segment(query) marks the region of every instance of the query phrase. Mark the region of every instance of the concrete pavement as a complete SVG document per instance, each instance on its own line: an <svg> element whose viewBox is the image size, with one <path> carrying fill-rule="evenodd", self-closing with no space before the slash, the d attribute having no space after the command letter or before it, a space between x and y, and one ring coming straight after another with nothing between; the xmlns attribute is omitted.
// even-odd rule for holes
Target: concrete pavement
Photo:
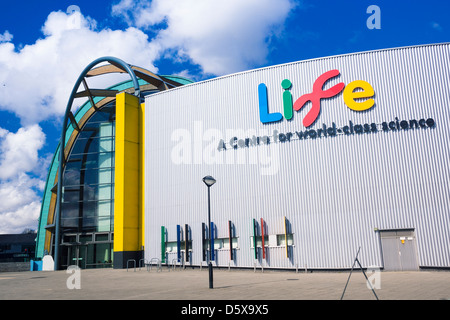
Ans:
<svg viewBox="0 0 450 320"><path fill-rule="evenodd" d="M214 289L209 289L208 268L199 269L171 270L163 267L159 273L154 266L150 271L145 268L137 269L91 269L70 273L66 271L10 272L0 273L0 300L26 300L30 299L49 300L210 300L340 300L349 276L349 272L328 272L298 273L291 271L232 270L214 269ZM419 271L417 272L382 272L373 274L376 287L375 292L380 300L450 300L450 272L442 271ZM344 300L376 300L373 292L368 289L363 273L359 270L354 270L345 292Z"/></svg>

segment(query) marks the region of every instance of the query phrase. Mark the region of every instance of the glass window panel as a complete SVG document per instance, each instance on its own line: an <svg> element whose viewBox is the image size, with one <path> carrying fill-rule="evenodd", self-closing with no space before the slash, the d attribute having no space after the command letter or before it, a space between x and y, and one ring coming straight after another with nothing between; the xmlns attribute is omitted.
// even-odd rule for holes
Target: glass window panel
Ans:
<svg viewBox="0 0 450 320"><path fill-rule="evenodd" d="M71 226L71 223L67 223L67 221L65 221L61 220L61 232L62 234L67 233L71 233L78 232L79 230L79 226L78 221L74 223ZM64 223L68 224L66 225L62 224Z"/></svg>
<svg viewBox="0 0 450 320"><path fill-rule="evenodd" d="M80 235L79 238L79 242L84 243L88 242L92 242L92 239L93 235L91 234L87 234L89 235Z"/></svg>
<svg viewBox="0 0 450 320"><path fill-rule="evenodd" d="M83 140L87 141L86 140L96 136L97 132L96 128L93 128L88 125L85 125L82 130L79 134L77 140L77 142Z"/></svg>
<svg viewBox="0 0 450 320"><path fill-rule="evenodd" d="M113 214L114 178L114 156L115 142L114 138L115 132L115 101L94 113L81 130L73 146L65 167L63 182L63 198L61 222L63 235L68 232L72 233L81 232L112 232L114 224ZM111 261L110 257L104 257L105 252L103 252L101 261ZM102 241L108 241L108 234L103 234L106 238ZM91 260L95 265L97 259ZM112 251L110 246L108 250Z"/></svg>
<svg viewBox="0 0 450 320"><path fill-rule="evenodd" d="M112 123L108 122L107 123L103 123L99 124L99 135L100 137L111 136L113 135L113 128Z"/></svg>
<svg viewBox="0 0 450 320"><path fill-rule="evenodd" d="M78 218L79 214L80 204L77 202L64 202L61 204L62 210L61 218Z"/></svg>
<svg viewBox="0 0 450 320"><path fill-rule="evenodd" d="M84 202L91 201L106 200L110 200L112 199L114 194L113 193L112 184L104 184L88 185L87 184L80 186L80 188L82 197L81 201L86 201Z"/></svg>
<svg viewBox="0 0 450 320"><path fill-rule="evenodd" d="M109 216L99 216L97 222L97 227L96 231L101 232L111 231L111 227L110 218Z"/></svg>
<svg viewBox="0 0 450 320"><path fill-rule="evenodd" d="M99 131L99 127L101 122L98 122L88 121L84 127L83 127L82 131L86 133L86 134L81 137L85 138L92 138L98 135Z"/></svg>
<svg viewBox="0 0 450 320"><path fill-rule="evenodd" d="M78 218L61 218L61 226L66 228L69 227L78 228L79 223L80 219Z"/></svg>
<svg viewBox="0 0 450 320"><path fill-rule="evenodd" d="M96 244L95 257L95 261L96 267L104 267L110 265L112 262L112 245L107 243L103 244Z"/></svg>
<svg viewBox="0 0 450 320"><path fill-rule="evenodd" d="M114 138L112 137L103 137L98 139L98 151L101 152L110 152L114 151Z"/></svg>
<svg viewBox="0 0 450 320"><path fill-rule="evenodd" d="M224 243L223 239L214 239L214 249L222 249L224 247Z"/></svg>
<svg viewBox="0 0 450 320"><path fill-rule="evenodd" d="M98 166L99 168L112 167L113 164L112 159L112 153L99 153L98 156Z"/></svg>
<svg viewBox="0 0 450 320"><path fill-rule="evenodd" d="M88 138L92 135L92 132L86 133L81 132L80 135L85 135L85 138L81 138L79 137L72 148L71 154L81 154L86 153L87 146L86 145L89 140Z"/></svg>
<svg viewBox="0 0 450 320"><path fill-rule="evenodd" d="M101 122L111 122L115 117L114 118L111 114L112 111L113 113L113 108L111 107L105 107L98 111L91 117L90 122L90 123Z"/></svg>
<svg viewBox="0 0 450 320"><path fill-rule="evenodd" d="M177 242L167 242L166 245L166 252L174 252L174 253L178 252L178 249Z"/></svg>
<svg viewBox="0 0 450 320"><path fill-rule="evenodd" d="M67 243L77 242L76 241L76 235L66 235L63 237L63 241Z"/></svg>
<svg viewBox="0 0 450 320"><path fill-rule="evenodd" d="M111 212L112 202L108 200L109 201L99 201L98 204L98 216L104 216L109 217L111 216Z"/></svg>
<svg viewBox="0 0 450 320"><path fill-rule="evenodd" d="M93 139L89 139L89 140L87 143L87 147L85 151L82 153L96 153L100 151L99 148L99 143L98 138Z"/></svg>
<svg viewBox="0 0 450 320"><path fill-rule="evenodd" d="M71 154L73 156L77 155L80 156L88 153L109 152L114 151L114 136L106 136L104 137L95 137L87 139L78 139L77 142L73 148Z"/></svg>
<svg viewBox="0 0 450 320"><path fill-rule="evenodd" d="M78 185L80 182L80 177L81 161L77 159L71 159L66 163L63 180L63 185Z"/></svg>
<svg viewBox="0 0 450 320"><path fill-rule="evenodd" d="M81 158L82 162L81 169L96 169L101 167L102 168L109 168L113 166L113 160L112 162L113 157L111 152L103 152L101 153L90 153L82 155Z"/></svg>
<svg viewBox="0 0 450 320"><path fill-rule="evenodd" d="M73 168L67 168L66 166L66 169L64 173L63 184L64 185L79 185L80 183L80 170L72 167Z"/></svg>
<svg viewBox="0 0 450 320"><path fill-rule="evenodd" d="M98 195L97 199L100 200L110 200L112 197L113 196L111 192L112 191L111 184L104 184L102 185L98 185Z"/></svg>
<svg viewBox="0 0 450 320"><path fill-rule="evenodd" d="M260 236L256 236L256 246L258 247L262 247L262 237ZM267 246L268 244L268 237L266 234L264 237L264 246ZM252 235L251 240L251 248L254 248L254 238Z"/></svg>
<svg viewBox="0 0 450 320"><path fill-rule="evenodd" d="M80 199L86 202L87 201L93 201L97 199L97 193L96 186L88 185L83 185L82 190L83 188L83 199Z"/></svg>
<svg viewBox="0 0 450 320"><path fill-rule="evenodd" d="M89 168L91 169L82 170L81 173L81 179L82 183L87 184L98 184L113 183L114 181L114 172L113 168Z"/></svg>
<svg viewBox="0 0 450 320"><path fill-rule="evenodd" d="M95 240L96 242L105 241L109 241L109 234L96 234L95 236Z"/></svg>
<svg viewBox="0 0 450 320"><path fill-rule="evenodd" d="M81 171L81 180L80 178L81 183L85 184L90 185L98 184L98 169L87 169Z"/></svg>
<svg viewBox="0 0 450 320"><path fill-rule="evenodd" d="M85 154L90 153L94 153L99 151L98 144L98 140L96 139L79 139L76 144L72 150L71 156L77 156L80 158Z"/></svg>
<svg viewBox="0 0 450 320"><path fill-rule="evenodd" d="M114 172L114 170L107 168L97 169L98 183L112 183L114 182L113 178Z"/></svg>
<svg viewBox="0 0 450 320"><path fill-rule="evenodd" d="M94 256L96 245L94 244L88 244L86 247L87 251L86 258L85 264L86 262L86 268L92 268L94 264Z"/></svg>
<svg viewBox="0 0 450 320"><path fill-rule="evenodd" d="M83 218L89 218L94 217L96 216L97 202L95 201L85 201L82 203L83 209Z"/></svg>
<svg viewBox="0 0 450 320"><path fill-rule="evenodd" d="M82 158L82 168L89 168L87 169L94 168L98 168L98 158L97 154L84 154Z"/></svg>
<svg viewBox="0 0 450 320"><path fill-rule="evenodd" d="M83 217L82 222L82 232L91 232L96 231L97 220L96 217Z"/></svg>
<svg viewBox="0 0 450 320"><path fill-rule="evenodd" d="M283 246L286 245L286 239L285 235L281 234L282 235L277 235L278 244L279 246ZM293 245L293 234L287 234L287 239L288 245Z"/></svg>
<svg viewBox="0 0 450 320"><path fill-rule="evenodd" d="M62 201L67 202L78 202L80 197L80 189L75 187L65 187L63 188Z"/></svg>

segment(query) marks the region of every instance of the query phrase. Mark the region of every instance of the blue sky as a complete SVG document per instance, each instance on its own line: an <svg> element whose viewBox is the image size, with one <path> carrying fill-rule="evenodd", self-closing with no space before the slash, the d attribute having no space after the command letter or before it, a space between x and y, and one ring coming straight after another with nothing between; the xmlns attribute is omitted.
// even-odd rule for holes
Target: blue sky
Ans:
<svg viewBox="0 0 450 320"><path fill-rule="evenodd" d="M68 96L77 77L87 64L100 56L111 55L161 74L176 74L185 76L197 81L234 72L307 59L353 52L413 45L446 42L450 41L449 2L440 0L418 1L383 1L241 0L188 0L42 1L9 1L0 12L0 233L15 233L27 228L36 229L43 189L50 160L59 139L61 122ZM366 13L369 5L376 5L380 10L380 29L368 29L366 22L373 13ZM68 8L75 4L80 10L69 15Z"/></svg>

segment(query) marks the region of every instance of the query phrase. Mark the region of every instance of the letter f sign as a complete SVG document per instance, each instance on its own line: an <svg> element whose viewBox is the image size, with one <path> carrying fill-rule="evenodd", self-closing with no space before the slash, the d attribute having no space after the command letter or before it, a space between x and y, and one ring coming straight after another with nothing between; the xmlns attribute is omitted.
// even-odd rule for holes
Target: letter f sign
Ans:
<svg viewBox="0 0 450 320"><path fill-rule="evenodd" d="M306 128L313 124L319 115L321 108L321 99L333 97L339 93L344 89L345 85L344 83L339 83L327 90L323 91L323 85L330 79L339 75L339 70L330 70L317 78L313 85L313 89L312 93L306 94L297 99L294 104L293 107L294 110L299 111L310 100L312 104L311 110L307 114L303 120L303 124Z"/></svg>

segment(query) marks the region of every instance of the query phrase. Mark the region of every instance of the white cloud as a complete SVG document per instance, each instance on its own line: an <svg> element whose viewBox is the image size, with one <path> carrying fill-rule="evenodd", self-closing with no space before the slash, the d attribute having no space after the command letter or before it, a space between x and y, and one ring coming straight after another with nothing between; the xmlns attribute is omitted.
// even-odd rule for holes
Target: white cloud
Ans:
<svg viewBox="0 0 450 320"><path fill-rule="evenodd" d="M21 49L17 49L13 43L9 42L0 43L0 105L0 109L9 111L14 113L20 118L23 125L27 125L61 116L65 110L68 98L78 76L89 63L102 56L115 56L129 63L141 66L157 72L152 62L158 57L159 48L155 45L150 43L146 34L135 28L129 28L125 30L118 30L104 29L99 31L95 30L96 22L92 19L76 12L71 15L61 12L51 12L42 28L44 36L33 44L25 46Z"/></svg>
<svg viewBox="0 0 450 320"><path fill-rule="evenodd" d="M159 43L162 49L168 50L169 53L180 57L188 57L196 64L200 65L205 73L220 75L244 70L264 63L268 54L268 44L271 37L282 31L283 24L294 5L293 0L202 0L155 0L151 2L144 0L137 1L123 0L113 7L112 14L122 17L127 22L141 28L147 28L156 32L157 36L154 42Z"/></svg>
<svg viewBox="0 0 450 320"><path fill-rule="evenodd" d="M20 128L17 133L7 132L7 130L0 128L0 180L10 179L24 172L32 172L36 170L39 163L38 152L44 144L45 140L45 135L37 124L29 127Z"/></svg>
<svg viewBox="0 0 450 320"><path fill-rule="evenodd" d="M8 32L10 31L6 30L3 34L0 34L0 43L4 42L8 42L12 40L13 39L13 35Z"/></svg>
<svg viewBox="0 0 450 320"><path fill-rule="evenodd" d="M222 75L258 66L264 63L268 53L268 44L272 36L280 32L295 0L181 0L169 0L139 1L123 0L113 7L113 13L120 16L131 25L125 30L97 29L97 21L76 11L71 14L60 12L51 12L41 29L43 36L34 43L22 47L14 45L12 33L0 29L0 110L10 111L19 118L23 127L15 133L0 127L0 233L17 233L26 228L36 228L40 210L42 191L44 187L49 155L40 155L46 138L39 124L43 120L55 120L60 121L65 110L68 98L78 76L89 63L102 56L115 56L129 63L159 72L153 63L162 57L176 62L189 60L200 66L205 74ZM106 79L94 84L100 87L116 83ZM137 28L141 28L155 37L150 40L148 35ZM180 74L190 74L185 70Z"/></svg>
<svg viewBox="0 0 450 320"><path fill-rule="evenodd" d="M433 22L430 23L431 27L436 30L438 31L442 31L443 30L442 26L438 23L433 21Z"/></svg>
<svg viewBox="0 0 450 320"><path fill-rule="evenodd" d="M36 190L42 188L43 185L41 180L33 178L26 174L21 173L15 180L1 181L0 184L0 233L20 233L26 228L36 229L40 212L41 200L39 195Z"/></svg>
<svg viewBox="0 0 450 320"><path fill-rule="evenodd" d="M50 13L42 28L43 37L32 44L17 48L12 41L13 35L6 30L0 37L0 110L7 110L17 115L24 126L51 119L60 119L65 109L69 95L80 72L93 60L102 56L116 56L127 62L157 72L154 62L162 57L169 58L174 61L187 59L200 66L205 74L219 75L239 71L263 64L268 54L268 42L272 36L281 30L284 22L294 5L292 0L171 0L139 1L123 0L113 7L113 14L120 15L131 24L135 25L125 30L96 29L97 24L95 20L76 11L69 15L60 11ZM148 35L137 28L151 30L156 34L154 39L149 39Z"/></svg>
<svg viewBox="0 0 450 320"><path fill-rule="evenodd" d="M45 141L45 136L38 123L44 120L54 120L61 121L71 91L78 76L89 63L102 56L116 56L129 63L141 66L156 72L153 62L158 55L158 47L150 43L146 34L135 28L129 28L125 30L114 30L108 29L96 30L96 21L79 13L68 14L61 12L51 12L42 28L43 37L32 44L17 49L12 40L14 36L7 31L0 35L0 110L10 111L19 118L23 127L16 132L10 132L0 121L0 161L0 233L15 233L27 228L36 228L40 210L41 196L45 184L49 155L40 155ZM100 87L105 87L105 83L112 84L110 78L100 80Z"/></svg>
<svg viewBox="0 0 450 320"><path fill-rule="evenodd" d="M0 233L5 234L15 234L22 233L25 229L29 229L36 230L38 222L41 204L40 199L35 200L30 202L28 198L28 201L22 206L18 206L15 211L9 211L0 215Z"/></svg>
<svg viewBox="0 0 450 320"><path fill-rule="evenodd" d="M40 211L41 200L39 194L43 189L46 181L42 179L42 172L47 170L46 164L38 156L38 152L44 144L45 140L45 136L41 129L37 124L29 127L19 129L16 133L10 132L6 129L0 128L0 233L20 233L26 228L36 229Z"/></svg>

